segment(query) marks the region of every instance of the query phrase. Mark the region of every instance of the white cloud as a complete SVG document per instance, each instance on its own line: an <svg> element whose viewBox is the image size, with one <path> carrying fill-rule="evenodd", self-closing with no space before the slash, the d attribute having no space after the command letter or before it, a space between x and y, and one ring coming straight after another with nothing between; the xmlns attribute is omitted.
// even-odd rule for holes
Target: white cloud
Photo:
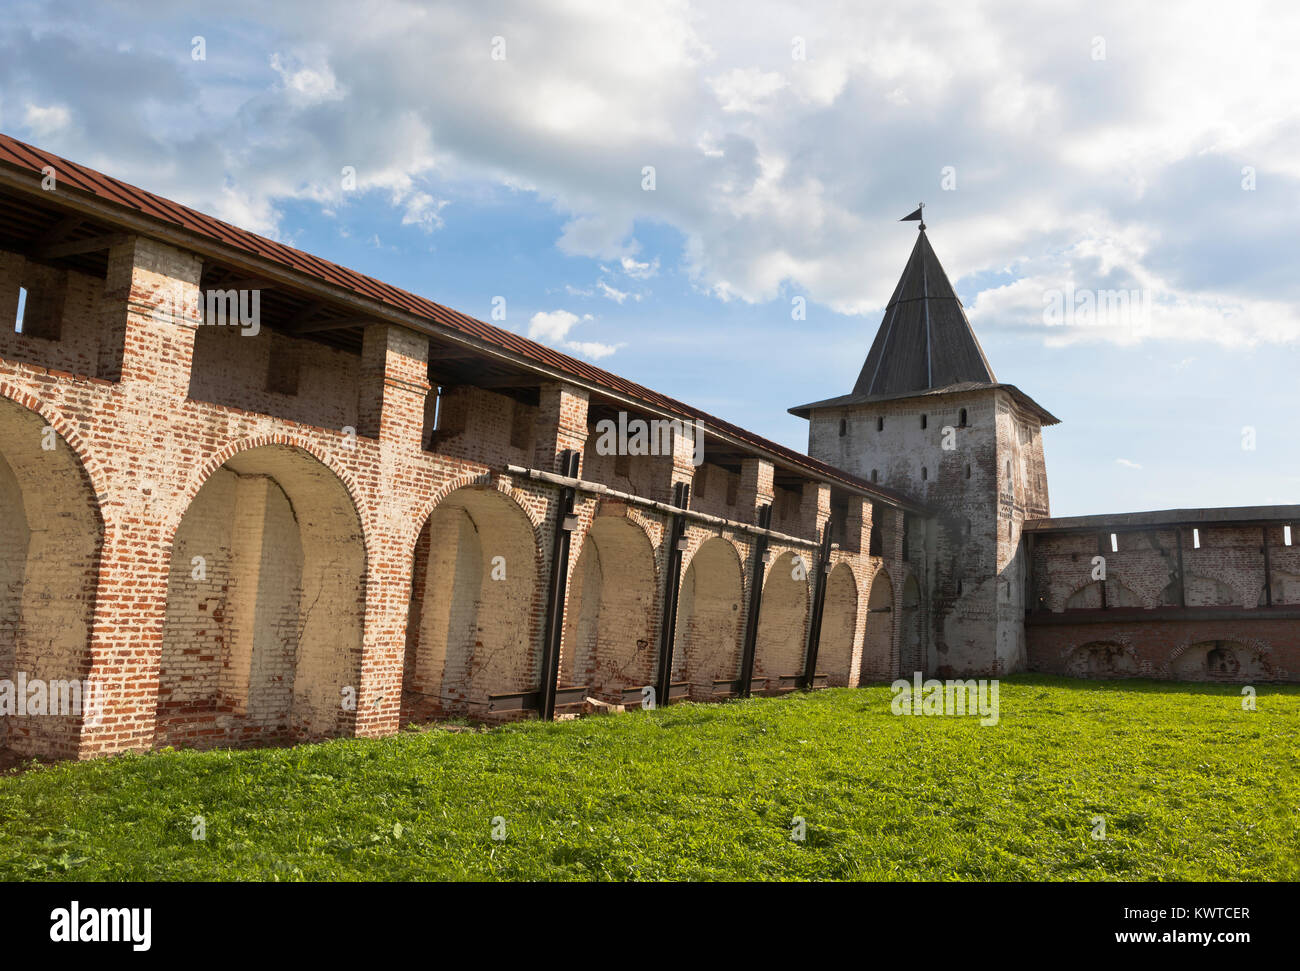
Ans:
<svg viewBox="0 0 1300 971"><path fill-rule="evenodd" d="M970 309L978 327L1020 330L1038 340L1132 342L1159 335L1228 345L1290 341L1300 334L1300 281L1286 271L1300 253L1288 200L1300 189L1300 125L1292 102L1300 84L1300 7L1275 5L1261 33L1255 17L1197 2L1172 19L1164 10L1111 0L1075 10L1000 2L956 8L940 1L858 5L789 2L617 4L593 2L412 5L394 0L321 0L308 18L293 6L226 0L238 32L208 31L208 61L195 65L186 46L166 47L180 22L160 4L104 25L52 11L29 24L0 27L9 56L0 66L7 103L28 107L8 124L51 148L261 232L277 233L284 204L305 199L339 212L369 191L383 191L406 223L435 231L451 185L503 186L550 202L564 223L556 243L563 253L611 261L631 280L655 275L659 258L643 252L640 226L667 225L684 239L684 270L697 288L725 300L769 301L792 287L836 311L877 314L895 283L909 238L894 220L925 198L931 237L951 276L976 283ZM1149 330L1045 325L1042 298L1051 288L1114 289L1122 284L1152 293ZM356 167L357 194L340 190L339 170ZM1100 32L1107 40L1107 59L1093 61L1090 42ZM956 192L938 187L943 166L956 169ZM805 38L807 60L791 58L790 37ZM491 58L490 39L506 37L506 59ZM1254 168L1258 191L1241 191L1246 166ZM641 188L646 165L656 170L655 191Z"/></svg>
<svg viewBox="0 0 1300 971"><path fill-rule="evenodd" d="M289 93L294 102L300 105L310 105L325 101L335 101L341 99L346 92L340 87L332 70L323 57L317 56L315 64L306 64L301 56L276 52L271 55L270 66L280 77L283 89Z"/></svg>
<svg viewBox="0 0 1300 971"><path fill-rule="evenodd" d="M629 256L623 256L620 261L622 271L629 277L635 279L648 279L654 277L659 272L659 261L657 257L647 262L639 262Z"/></svg>
<svg viewBox="0 0 1300 971"><path fill-rule="evenodd" d="M724 112L755 112L777 92L787 86L787 80L779 74L761 71L755 68L737 68L707 80Z"/></svg>
<svg viewBox="0 0 1300 971"><path fill-rule="evenodd" d="M591 314L579 315L563 309L552 311L535 313L530 319L528 333L529 338L553 345L563 350L597 361L611 355L624 345L587 341L568 340L569 332L580 323L594 322L595 318Z"/></svg>
<svg viewBox="0 0 1300 971"><path fill-rule="evenodd" d="M629 296L629 292L621 291L605 283L605 280L599 280L596 284L603 296L621 305Z"/></svg>
<svg viewBox="0 0 1300 971"><path fill-rule="evenodd" d="M562 342L566 337L569 331L580 319L575 313L560 309L555 311L535 313L530 319L528 337L532 339L553 342Z"/></svg>
<svg viewBox="0 0 1300 971"><path fill-rule="evenodd" d="M69 110L61 105L39 106L35 104L27 104L24 115L24 124L40 137L50 137L57 134L69 125L71 118Z"/></svg>
<svg viewBox="0 0 1300 971"><path fill-rule="evenodd" d="M1117 464L1128 468L1137 469L1141 469L1142 465L1124 458L1117 458L1116 460Z"/></svg>

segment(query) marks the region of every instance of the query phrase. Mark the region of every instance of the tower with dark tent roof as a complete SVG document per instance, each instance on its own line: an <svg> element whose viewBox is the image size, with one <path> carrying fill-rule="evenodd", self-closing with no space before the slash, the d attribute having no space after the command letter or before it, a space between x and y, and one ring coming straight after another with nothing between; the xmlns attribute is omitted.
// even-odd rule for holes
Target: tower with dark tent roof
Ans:
<svg viewBox="0 0 1300 971"><path fill-rule="evenodd" d="M901 524L907 575L890 578L894 603L878 603L871 611L893 616L900 673L999 675L1026 667L1024 620L1027 572L1020 531L1025 520L1050 516L1041 428L1059 421L1018 388L998 381L922 225L851 393L791 408L791 413L809 420L809 455L868 480L912 495L936 511L932 520ZM891 523L873 523L873 543L890 542Z"/></svg>

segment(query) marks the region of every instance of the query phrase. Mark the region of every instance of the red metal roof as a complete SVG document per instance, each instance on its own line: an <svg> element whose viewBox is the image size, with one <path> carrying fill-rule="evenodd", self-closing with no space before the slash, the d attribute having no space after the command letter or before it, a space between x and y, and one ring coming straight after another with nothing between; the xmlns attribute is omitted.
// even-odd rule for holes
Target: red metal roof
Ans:
<svg viewBox="0 0 1300 971"><path fill-rule="evenodd" d="M681 417L702 420L707 426L823 479L836 481L897 504L922 508L915 499L867 482L693 407L509 331L494 326L361 273L266 238L0 133L0 161L38 175L45 166L54 167L60 189L70 187L145 215L160 222L224 244L283 267L293 269L311 277L517 354L521 357Z"/></svg>

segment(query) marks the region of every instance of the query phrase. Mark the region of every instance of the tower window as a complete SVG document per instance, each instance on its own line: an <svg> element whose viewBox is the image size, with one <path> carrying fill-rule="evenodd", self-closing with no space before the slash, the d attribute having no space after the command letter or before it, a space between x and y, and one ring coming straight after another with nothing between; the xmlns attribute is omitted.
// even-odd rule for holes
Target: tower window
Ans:
<svg viewBox="0 0 1300 971"><path fill-rule="evenodd" d="M971 465L968 462L965 466L965 478L970 480L972 473Z"/></svg>
<svg viewBox="0 0 1300 971"><path fill-rule="evenodd" d="M1112 552L1118 552L1117 535L1118 534L1112 533L1110 534L1111 548Z"/></svg>
<svg viewBox="0 0 1300 971"><path fill-rule="evenodd" d="M927 428L928 421L928 417L925 413L920 416L920 426L923 430Z"/></svg>
<svg viewBox="0 0 1300 971"><path fill-rule="evenodd" d="M27 289L20 287L18 296L17 311L15 323L15 333L23 333L23 320L27 298Z"/></svg>
<svg viewBox="0 0 1300 971"><path fill-rule="evenodd" d="M298 394L300 367L300 361L297 348L287 344L278 342L272 345L268 366L266 388L268 392L293 396Z"/></svg>
<svg viewBox="0 0 1300 971"><path fill-rule="evenodd" d="M843 438L847 432L847 420L842 417L839 421L838 435Z"/></svg>
<svg viewBox="0 0 1300 971"><path fill-rule="evenodd" d="M967 427L968 421L967 409L961 408L959 414L959 427Z"/></svg>
<svg viewBox="0 0 1300 971"><path fill-rule="evenodd" d="M877 417L877 431L883 431L884 425L884 417Z"/></svg>
<svg viewBox="0 0 1300 971"><path fill-rule="evenodd" d="M956 592L957 596L962 596L963 592L963 580L959 577L956 582Z"/></svg>
<svg viewBox="0 0 1300 971"><path fill-rule="evenodd" d="M923 466L921 470L921 477L922 481L926 481L928 478L928 468Z"/></svg>
<svg viewBox="0 0 1300 971"><path fill-rule="evenodd" d="M1195 549L1199 549L1201 545L1199 533L1199 529L1195 528L1193 530L1193 545Z"/></svg>
<svg viewBox="0 0 1300 971"><path fill-rule="evenodd" d="M871 480L874 484L878 482L878 470L874 469L871 472Z"/></svg>
<svg viewBox="0 0 1300 971"><path fill-rule="evenodd" d="M1284 525L1283 532L1284 545L1288 547L1292 545L1292 533L1290 525Z"/></svg>

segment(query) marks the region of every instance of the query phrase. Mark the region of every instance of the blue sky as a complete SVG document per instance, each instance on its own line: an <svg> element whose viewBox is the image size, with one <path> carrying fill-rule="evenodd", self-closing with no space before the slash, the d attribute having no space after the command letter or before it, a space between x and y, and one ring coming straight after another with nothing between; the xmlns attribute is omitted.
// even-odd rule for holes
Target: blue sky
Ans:
<svg viewBox="0 0 1300 971"><path fill-rule="evenodd" d="M925 199L930 236L1000 380L1018 385L1063 420L1045 433L1053 514L1295 502L1300 492L1297 376L1300 371L1300 140L1297 12L1283 4L1189 5L1175 22L1119 2L1025 10L993 3L974 6L632 3L333 3L265 4L21 4L0 30L0 129L36 144L483 318L505 297L507 326L800 449L807 426L785 408L850 390L916 232L896 219ZM1144 295L1145 316L1046 318L1053 294L1126 290ZM791 320L791 298L808 300L807 320Z"/></svg>

